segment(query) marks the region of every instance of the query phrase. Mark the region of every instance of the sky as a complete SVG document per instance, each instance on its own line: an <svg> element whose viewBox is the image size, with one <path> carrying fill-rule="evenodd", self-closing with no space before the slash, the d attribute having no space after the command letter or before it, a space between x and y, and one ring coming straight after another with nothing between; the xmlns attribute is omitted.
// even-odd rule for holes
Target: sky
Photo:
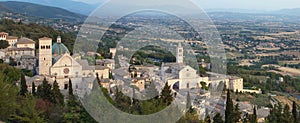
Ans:
<svg viewBox="0 0 300 123"><path fill-rule="evenodd" d="M288 9L295 8L300 8L300 0L193 0L200 4L201 7L205 9L239 9L258 10L267 10L265 11L272 10ZM100 2L105 0L74 0L88 3L95 3ZM124 0L125 3L126 0ZM150 1L152 0L148 0ZM171 1L173 0L169 0Z"/></svg>

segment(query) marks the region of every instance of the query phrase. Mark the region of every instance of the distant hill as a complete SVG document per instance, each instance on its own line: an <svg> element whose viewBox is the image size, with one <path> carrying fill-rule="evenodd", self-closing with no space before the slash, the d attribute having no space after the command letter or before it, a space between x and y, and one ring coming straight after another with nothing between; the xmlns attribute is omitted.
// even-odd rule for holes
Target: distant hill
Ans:
<svg viewBox="0 0 300 123"><path fill-rule="evenodd" d="M295 8L293 9L284 9L272 12L274 14L278 14L289 15L296 16L300 16L300 8Z"/></svg>
<svg viewBox="0 0 300 123"><path fill-rule="evenodd" d="M69 21L75 21L80 22L86 17L83 15L77 14L60 8L41 5L23 2L9 1L7 2L0 2L0 12L8 12L26 15L29 16L33 16L45 18L54 18L61 19Z"/></svg>
<svg viewBox="0 0 300 123"><path fill-rule="evenodd" d="M72 12L81 14L86 15L88 15L102 3L105 1L103 0L99 0L98 4L88 4L83 2L68 0L12 0L14 1L25 2L37 4L42 5L56 7L65 9ZM11 0L1 0L4 1L13 1Z"/></svg>

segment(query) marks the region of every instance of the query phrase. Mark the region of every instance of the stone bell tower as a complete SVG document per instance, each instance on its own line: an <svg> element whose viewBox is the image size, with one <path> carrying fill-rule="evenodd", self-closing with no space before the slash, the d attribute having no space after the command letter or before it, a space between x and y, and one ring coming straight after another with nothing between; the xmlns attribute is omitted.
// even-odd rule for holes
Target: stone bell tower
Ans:
<svg viewBox="0 0 300 123"><path fill-rule="evenodd" d="M52 40L51 38L43 37L45 38L40 38L39 41L39 57L38 55L39 59L39 75L50 75L50 68L52 65Z"/></svg>
<svg viewBox="0 0 300 123"><path fill-rule="evenodd" d="M179 41L178 46L176 52L176 63L183 63L183 48L180 42Z"/></svg>

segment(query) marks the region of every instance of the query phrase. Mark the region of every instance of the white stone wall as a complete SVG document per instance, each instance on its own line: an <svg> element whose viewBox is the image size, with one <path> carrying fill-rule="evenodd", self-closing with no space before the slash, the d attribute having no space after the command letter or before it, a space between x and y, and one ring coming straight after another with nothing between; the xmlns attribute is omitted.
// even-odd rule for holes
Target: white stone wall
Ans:
<svg viewBox="0 0 300 123"><path fill-rule="evenodd" d="M7 40L10 46L8 48L16 47L16 43L18 39L10 39L8 40Z"/></svg>
<svg viewBox="0 0 300 123"><path fill-rule="evenodd" d="M39 39L39 75L50 75L50 68L52 65L52 39L48 38L50 39Z"/></svg>
<svg viewBox="0 0 300 123"><path fill-rule="evenodd" d="M26 48L26 47L30 48L35 49L35 44L34 43L32 44L17 44L17 48Z"/></svg>

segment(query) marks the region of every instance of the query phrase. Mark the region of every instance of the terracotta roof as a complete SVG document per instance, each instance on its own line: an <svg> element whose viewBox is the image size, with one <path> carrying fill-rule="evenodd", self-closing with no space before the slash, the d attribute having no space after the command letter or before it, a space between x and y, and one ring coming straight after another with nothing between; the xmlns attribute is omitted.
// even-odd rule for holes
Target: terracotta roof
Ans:
<svg viewBox="0 0 300 123"><path fill-rule="evenodd" d="M33 40L28 38L23 37L19 39L17 43L18 44L35 44L35 42Z"/></svg>
<svg viewBox="0 0 300 123"><path fill-rule="evenodd" d="M44 37L43 38L39 38L39 40L52 40L52 38Z"/></svg>
<svg viewBox="0 0 300 123"><path fill-rule="evenodd" d="M18 37L14 36L9 36L8 35L7 40L12 39L18 39Z"/></svg>
<svg viewBox="0 0 300 123"><path fill-rule="evenodd" d="M8 33L4 32L0 32L0 35L8 35Z"/></svg>

